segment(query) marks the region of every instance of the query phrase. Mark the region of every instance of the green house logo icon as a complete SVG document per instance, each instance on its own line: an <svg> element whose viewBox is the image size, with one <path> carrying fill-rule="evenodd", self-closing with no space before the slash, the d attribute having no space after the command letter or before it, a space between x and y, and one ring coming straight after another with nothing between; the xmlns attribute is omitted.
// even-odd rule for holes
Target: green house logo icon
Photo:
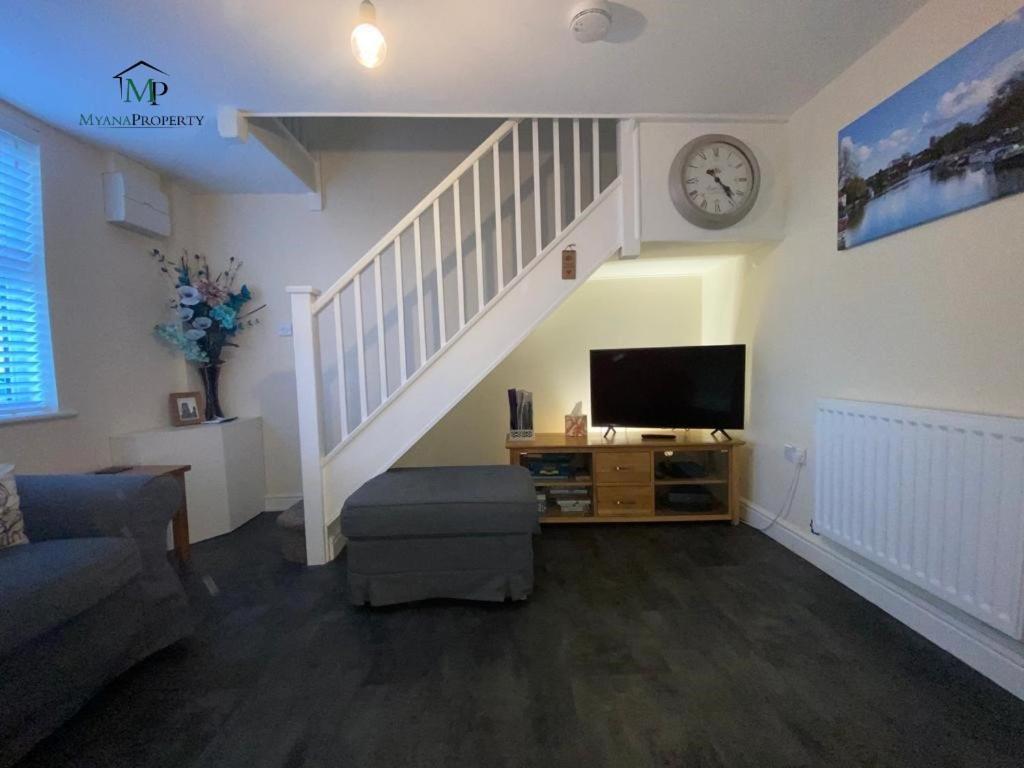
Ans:
<svg viewBox="0 0 1024 768"><path fill-rule="evenodd" d="M143 60L139 61L113 76L118 81L120 101L124 103L147 103L153 106L158 106L158 99L168 93L169 87L166 81L156 79L156 75L167 76L167 73Z"/></svg>

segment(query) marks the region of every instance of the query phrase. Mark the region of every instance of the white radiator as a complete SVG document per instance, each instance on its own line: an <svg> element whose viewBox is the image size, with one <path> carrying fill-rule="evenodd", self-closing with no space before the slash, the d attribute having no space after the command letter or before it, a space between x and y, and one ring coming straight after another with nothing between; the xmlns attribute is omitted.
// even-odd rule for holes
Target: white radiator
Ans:
<svg viewBox="0 0 1024 768"><path fill-rule="evenodd" d="M1024 419L990 416L843 400L818 400L816 430L816 529L831 539L1013 637L1023 637L1022 598L1024 591Z"/></svg>

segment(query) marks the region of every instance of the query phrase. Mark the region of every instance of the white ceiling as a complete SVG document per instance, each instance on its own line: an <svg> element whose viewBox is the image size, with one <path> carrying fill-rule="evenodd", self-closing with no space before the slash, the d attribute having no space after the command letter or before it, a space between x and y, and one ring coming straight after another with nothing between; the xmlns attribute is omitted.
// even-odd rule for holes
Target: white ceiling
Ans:
<svg viewBox="0 0 1024 768"><path fill-rule="evenodd" d="M63 129L124 152L207 188L238 191L299 191L284 171L244 147L227 148L216 132L216 109L223 104L261 113L472 115L585 115L697 114L789 115L920 5L924 0L633 0L613 4L613 27L609 41L585 45L574 43L566 28L573 0L377 0L378 22L388 41L389 56L380 70L363 70L350 55L348 40L359 0L170 0L129 4L120 0L35 0L5 5L0 30L0 97ZM143 130L77 127L80 112L123 113L131 109L119 101L113 75L142 58L168 73L169 93L152 112L206 114L204 127Z"/></svg>

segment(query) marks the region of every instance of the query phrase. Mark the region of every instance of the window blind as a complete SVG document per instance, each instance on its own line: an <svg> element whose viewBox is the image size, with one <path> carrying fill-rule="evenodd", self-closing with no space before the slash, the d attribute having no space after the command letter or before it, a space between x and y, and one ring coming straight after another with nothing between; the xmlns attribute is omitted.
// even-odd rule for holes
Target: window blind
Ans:
<svg viewBox="0 0 1024 768"><path fill-rule="evenodd" d="M0 128L0 421L13 418L56 410L57 406L50 339L42 238L41 189L38 146Z"/></svg>

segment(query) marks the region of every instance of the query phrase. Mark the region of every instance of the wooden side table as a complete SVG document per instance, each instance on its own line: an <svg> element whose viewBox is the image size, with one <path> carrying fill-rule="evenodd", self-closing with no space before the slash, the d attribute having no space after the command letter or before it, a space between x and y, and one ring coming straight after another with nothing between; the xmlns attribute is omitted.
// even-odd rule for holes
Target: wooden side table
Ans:
<svg viewBox="0 0 1024 768"><path fill-rule="evenodd" d="M191 465L143 465L120 469L100 470L100 474L115 474L142 475L154 477L171 476L175 478L180 485L182 493L181 505L172 518L172 531L174 550L176 555L180 561L185 562L190 558L190 542L185 473L191 470Z"/></svg>

